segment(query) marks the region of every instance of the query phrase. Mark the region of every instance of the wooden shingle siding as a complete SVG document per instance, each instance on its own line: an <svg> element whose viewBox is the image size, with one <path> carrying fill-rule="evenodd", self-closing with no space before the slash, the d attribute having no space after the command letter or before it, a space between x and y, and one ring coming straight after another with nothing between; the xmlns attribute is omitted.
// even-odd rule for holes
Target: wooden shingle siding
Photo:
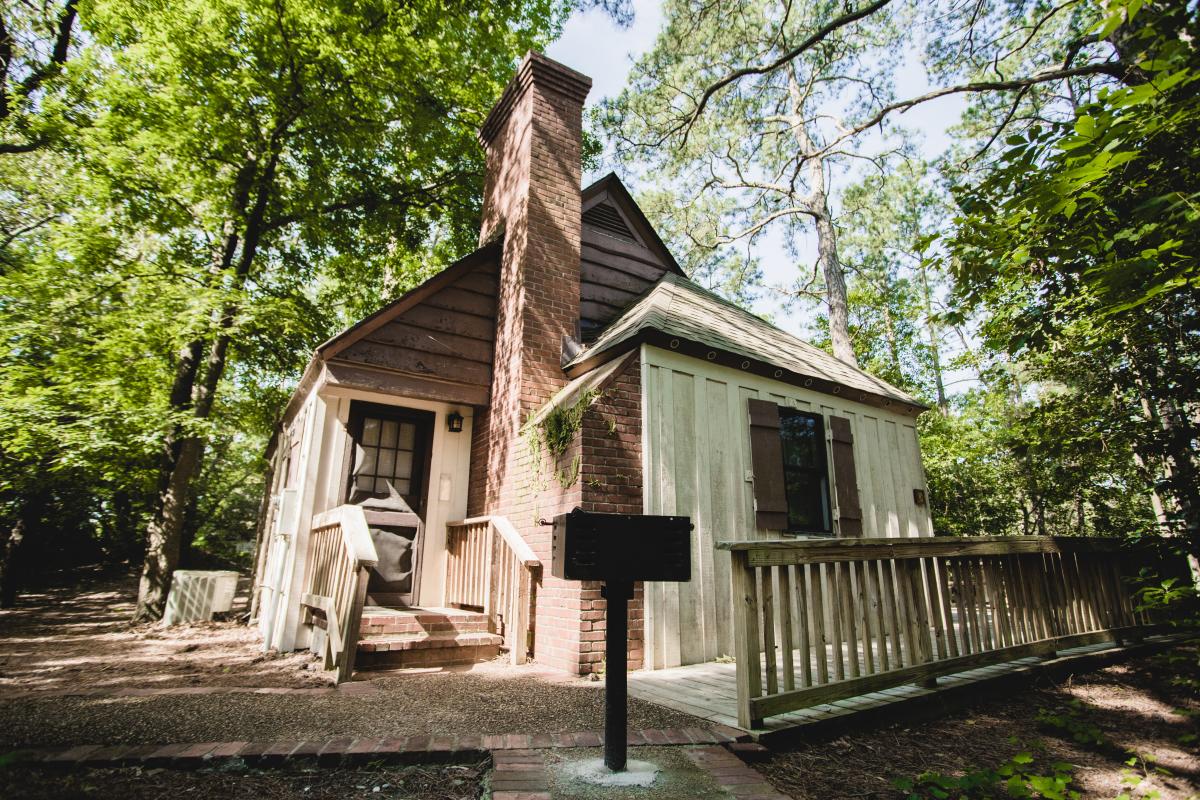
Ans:
<svg viewBox="0 0 1200 800"><path fill-rule="evenodd" d="M734 653L729 553L715 550L715 541L778 539L779 532L757 529L755 520L749 401L756 399L850 421L864 536L930 536L933 530L927 508L913 504L912 489L926 489L914 419L646 345L643 349L643 413L646 514L682 514L693 518L693 580L688 584L648 583L646 593L646 668L660 668L703 661ZM831 502L836 503L836 476L831 464Z"/></svg>
<svg viewBox="0 0 1200 800"><path fill-rule="evenodd" d="M494 264L482 264L380 327L375 329L337 354L337 361L427 377L462 385L489 390L491 385L496 310L497 272ZM454 401L464 395L448 391L445 400Z"/></svg>
<svg viewBox="0 0 1200 800"><path fill-rule="evenodd" d="M655 253L638 242L614 236L610 230L598 228L589 223L588 211L583 218L580 285L581 301L581 330L585 341L589 341L597 331L606 325L662 277L669 268Z"/></svg>

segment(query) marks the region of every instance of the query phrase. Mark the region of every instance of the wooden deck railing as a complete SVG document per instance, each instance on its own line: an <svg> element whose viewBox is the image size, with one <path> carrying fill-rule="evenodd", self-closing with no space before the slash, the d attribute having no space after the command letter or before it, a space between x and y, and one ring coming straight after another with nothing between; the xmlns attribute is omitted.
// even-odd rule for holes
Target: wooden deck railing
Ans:
<svg viewBox="0 0 1200 800"><path fill-rule="evenodd" d="M323 624L326 634L325 669L337 669L337 683L348 680L352 675L363 609L365 603L369 568L377 564L378 558L363 511L359 506L343 505L325 512L314 518L309 543L305 589L301 602L304 609L304 622Z"/></svg>
<svg viewBox="0 0 1200 800"><path fill-rule="evenodd" d="M1136 610L1124 577L1138 572L1138 559L1121 550L1120 540L1050 537L909 538L905 540L836 539L718 543L718 548L731 551L739 725L757 728L764 717L908 683L929 684L942 675L1094 642L1140 639L1150 621Z"/></svg>
<svg viewBox="0 0 1200 800"><path fill-rule="evenodd" d="M445 593L447 605L481 611L488 616L490 629L504 637L504 643L514 664L524 664L533 648L531 623L537 578L542 564L506 517L488 516L447 523L447 563Z"/></svg>

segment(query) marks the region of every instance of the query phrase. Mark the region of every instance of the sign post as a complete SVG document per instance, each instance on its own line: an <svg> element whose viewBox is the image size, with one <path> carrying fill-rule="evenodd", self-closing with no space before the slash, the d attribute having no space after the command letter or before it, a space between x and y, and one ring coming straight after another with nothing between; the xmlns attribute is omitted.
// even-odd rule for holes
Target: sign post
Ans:
<svg viewBox="0 0 1200 800"><path fill-rule="evenodd" d="M605 741L604 764L612 772L624 771L627 759L627 677L628 601L633 595L633 584L638 581L689 581L691 574L691 523L688 517L609 514L576 510L554 518L552 546L552 574L559 579L603 581L602 593L606 601Z"/></svg>
<svg viewBox="0 0 1200 800"><path fill-rule="evenodd" d="M605 730L604 763L611 771L618 772L625 769L627 756L627 643L628 601L633 595L632 582L609 581L602 588L602 595L607 601L606 614Z"/></svg>

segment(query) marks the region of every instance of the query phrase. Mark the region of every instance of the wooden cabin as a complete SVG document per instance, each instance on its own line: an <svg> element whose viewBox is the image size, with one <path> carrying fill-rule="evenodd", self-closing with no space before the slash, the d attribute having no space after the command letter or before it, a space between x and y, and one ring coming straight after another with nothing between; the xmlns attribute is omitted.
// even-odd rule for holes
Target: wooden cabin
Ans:
<svg viewBox="0 0 1200 800"><path fill-rule="evenodd" d="M630 611L630 667L651 670L709 661L735 652L730 552L716 542L835 537L929 537L932 532L915 420L925 407L901 390L784 332L689 280L619 180L612 174L581 190L581 111L591 80L538 54L529 54L480 129L487 166L479 247L422 285L326 342L315 352L284 414L271 448L270 503L257 557L255 617L270 647L319 651L346 676L353 667L456 664L508 654L579 674L599 669L603 656L604 603L597 584L560 582L549 574L550 518L579 506L590 511L687 515L695 522L692 582L638 587Z"/></svg>

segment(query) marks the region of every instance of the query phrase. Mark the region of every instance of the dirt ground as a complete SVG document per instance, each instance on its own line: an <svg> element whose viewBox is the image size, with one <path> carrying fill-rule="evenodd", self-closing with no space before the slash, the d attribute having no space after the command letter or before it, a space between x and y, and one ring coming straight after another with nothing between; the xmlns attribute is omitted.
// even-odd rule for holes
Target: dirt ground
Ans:
<svg viewBox="0 0 1200 800"><path fill-rule="evenodd" d="M224 686L312 688L332 685L325 672L305 670L312 660L307 652L281 655L261 652L258 633L244 624L232 621L177 626L167 629L153 624L131 625L137 579L129 576L83 577L85 588L54 588L21 596L15 609L0 610L0 698L36 692L88 689L105 690ZM245 612L247 595L240 594L233 613Z"/></svg>
<svg viewBox="0 0 1200 800"><path fill-rule="evenodd" d="M1124 791L1131 798L1174 800L1200 797L1200 646L1192 645L1055 683L1044 678L1026 690L982 702L963 712L917 725L895 725L826 741L778 749L759 768L778 789L795 798L886 798L907 796L893 787L893 780L934 772L954 779L1005 765L1015 754L1028 753L1034 760L1018 769L1032 775L1049 776L1056 761L1072 765L1070 787L1085 798L1115 798ZM917 797L1007 797L1002 786L996 794L970 793L960 787L931 789L927 786Z"/></svg>
<svg viewBox="0 0 1200 800"><path fill-rule="evenodd" d="M162 769L131 768L86 770L69 772L38 770L0 770L0 796L14 800L66 800L119 797L123 800L160 800L165 797L185 796L199 800L272 800L301 797L307 800L349 800L353 798L408 800L474 800L483 794L489 762L470 766L367 766L355 769L302 769L256 770L243 767L190 772Z"/></svg>
<svg viewBox="0 0 1200 800"><path fill-rule="evenodd" d="M164 629L153 625L130 626L136 580L126 578L86 583L81 588L52 590L24 597L17 608L0 613L0 747L82 744L137 744L221 741L313 740L334 737L576 732L603 728L603 684L583 681L533 665L516 668L497 662L440 671L369 672L335 690L307 652L280 656L262 653L256 631L231 621ZM693 717L633 699L629 709L631 728L676 728L697 724Z"/></svg>

